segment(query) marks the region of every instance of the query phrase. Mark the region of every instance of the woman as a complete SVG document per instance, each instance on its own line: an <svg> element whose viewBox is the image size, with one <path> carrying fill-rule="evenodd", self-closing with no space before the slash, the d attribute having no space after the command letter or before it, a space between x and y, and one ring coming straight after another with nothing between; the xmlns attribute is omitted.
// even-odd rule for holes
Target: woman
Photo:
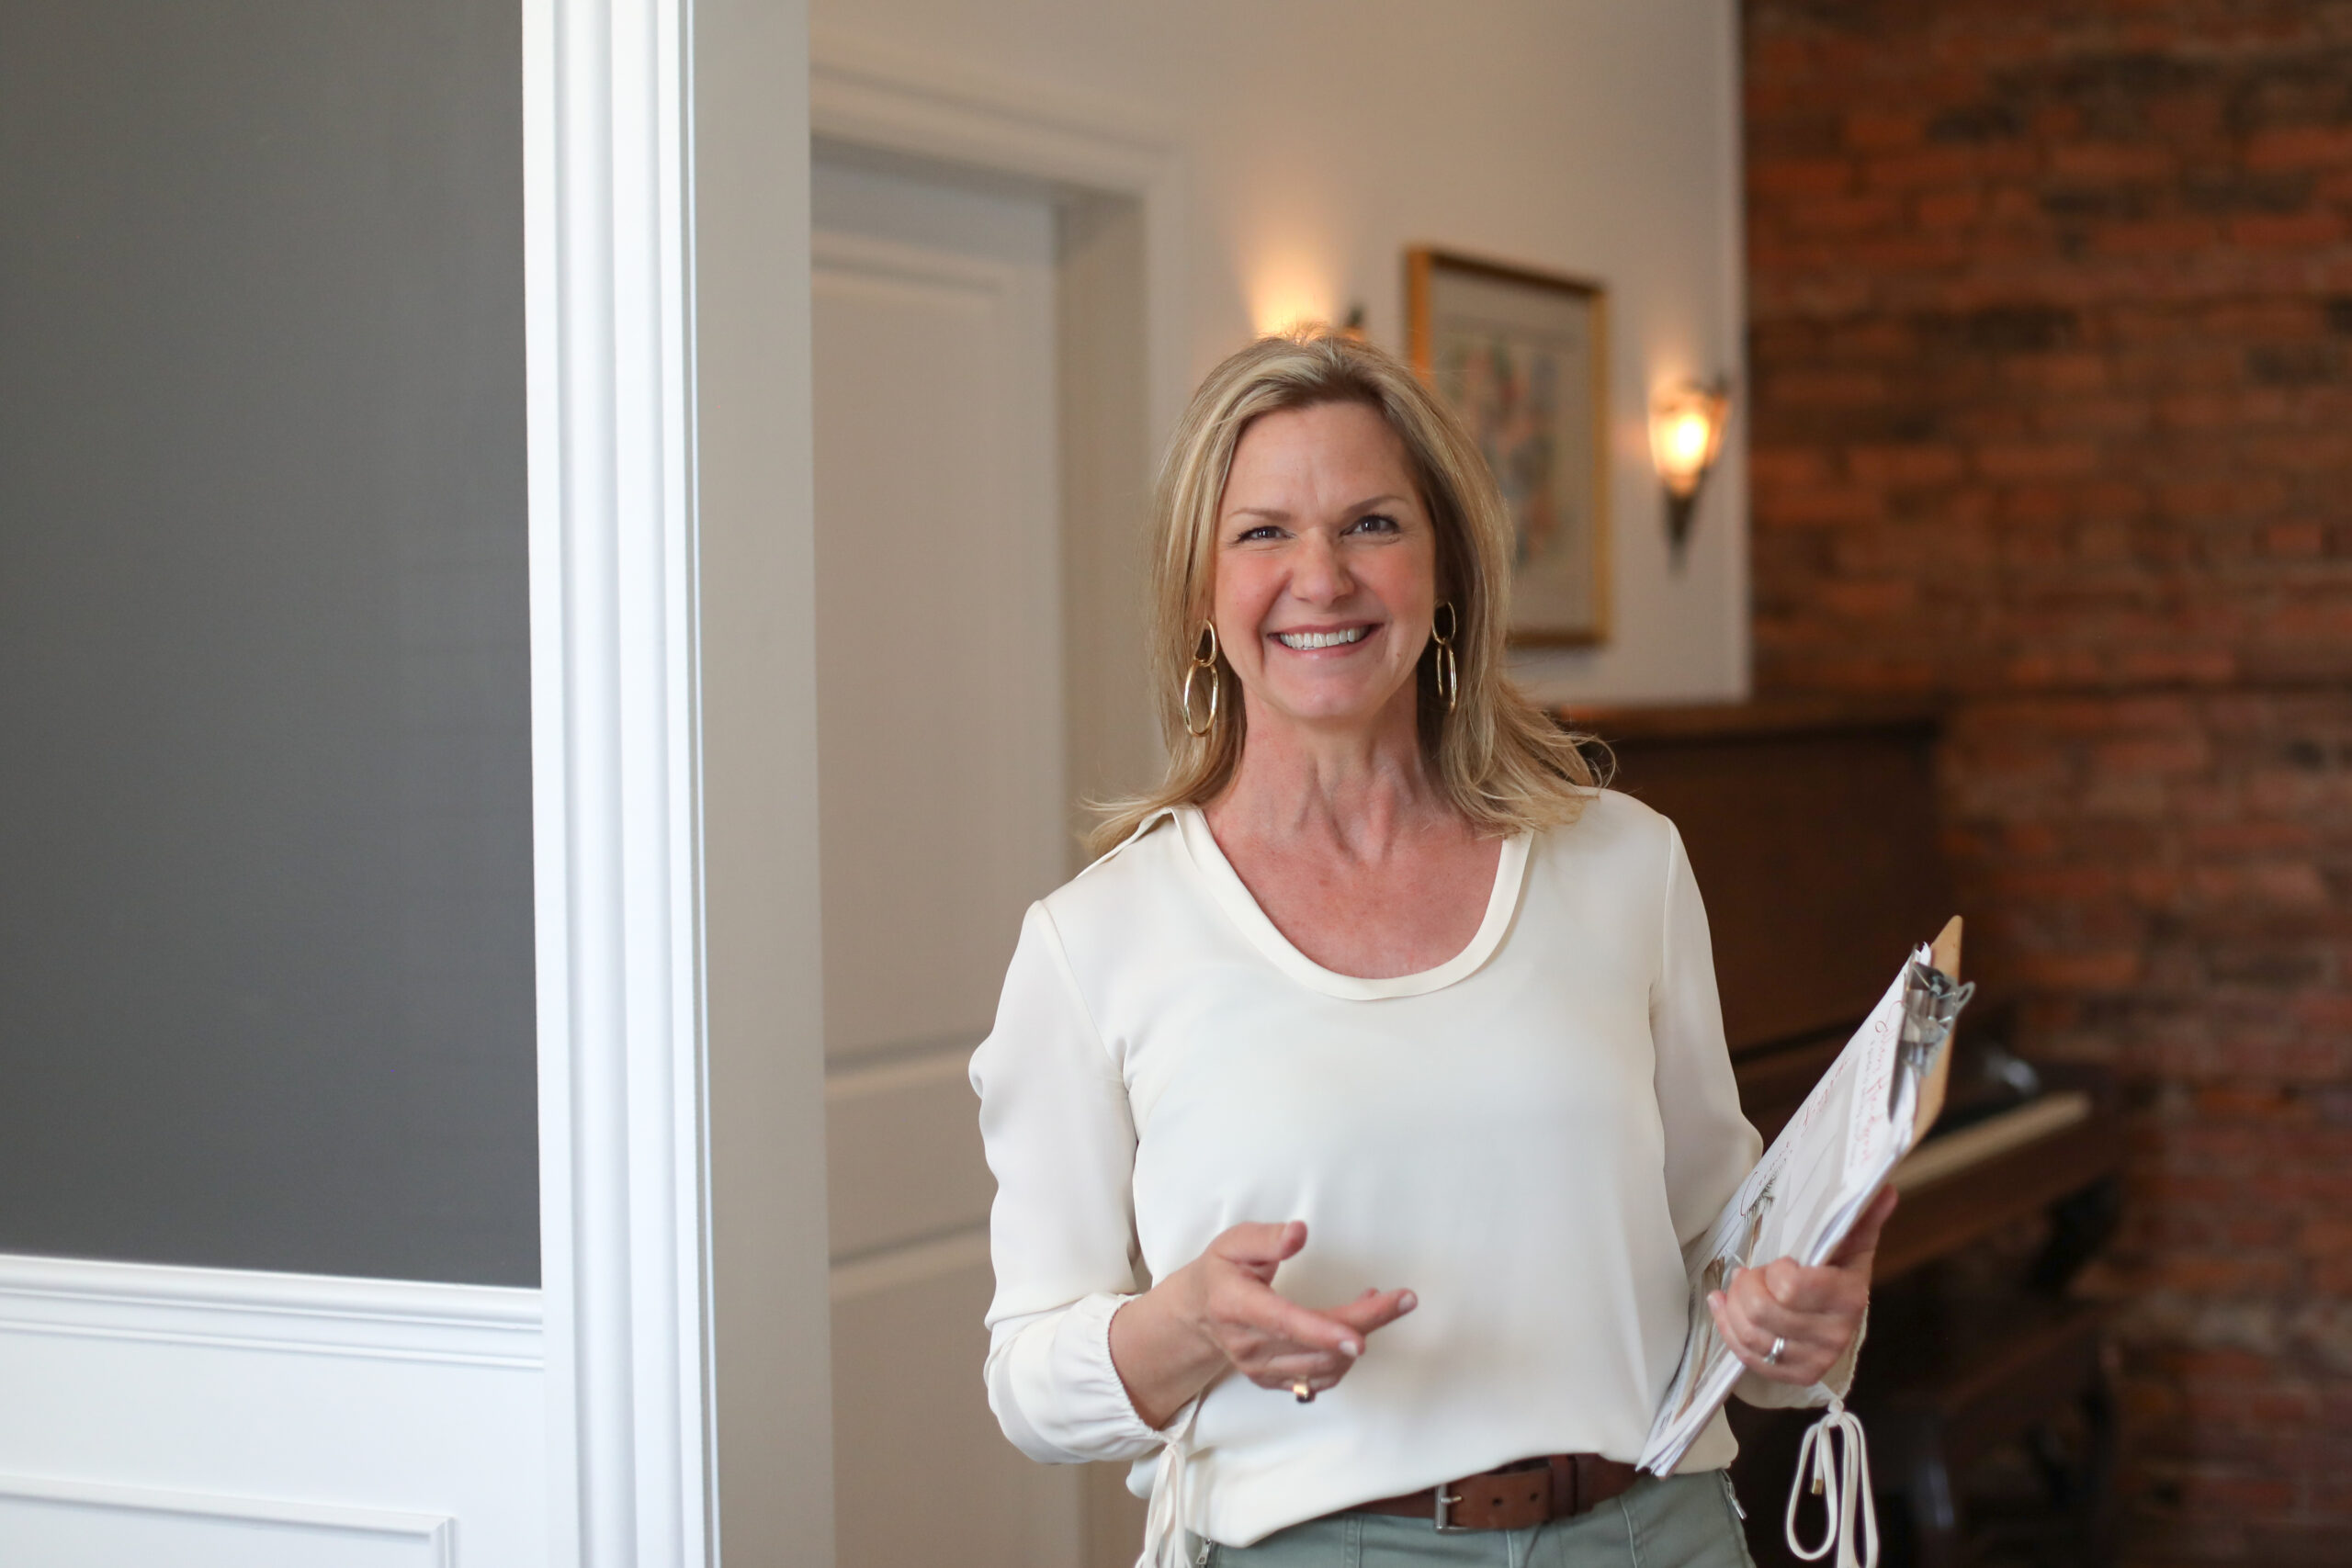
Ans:
<svg viewBox="0 0 2352 1568"><path fill-rule="evenodd" d="M1590 1562L1744 1563L1724 1467L1735 1448L1720 1413L1672 1478L1635 1480L1632 1469L1687 1333L1682 1247L1701 1235L1758 1156L1727 1065L1702 907L1672 825L1630 798L1600 790L1574 744L1507 683L1502 666L1510 536L1500 498L1461 429L1402 365L1363 344L1322 334L1260 341L1213 371L1184 415L1158 486L1155 652L1172 758L1165 784L1105 823L1103 858L1027 913L993 1032L972 1061L996 1200L989 1394L1010 1439L1044 1461L1158 1457L1147 1559L1238 1564ZM1849 1377L1884 1199L1831 1266L1744 1269L1710 1303L1716 1329L1749 1369L1740 1393L1756 1404L1819 1403Z"/></svg>

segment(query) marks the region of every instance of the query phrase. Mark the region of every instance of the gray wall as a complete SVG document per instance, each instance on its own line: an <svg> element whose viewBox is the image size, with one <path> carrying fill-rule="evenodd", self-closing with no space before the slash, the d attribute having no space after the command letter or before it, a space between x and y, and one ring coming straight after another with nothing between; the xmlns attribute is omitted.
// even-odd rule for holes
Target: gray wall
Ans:
<svg viewBox="0 0 2352 1568"><path fill-rule="evenodd" d="M0 1251L522 1285L538 1281L528 774L519 19L514 0L11 0L0 8Z"/></svg>

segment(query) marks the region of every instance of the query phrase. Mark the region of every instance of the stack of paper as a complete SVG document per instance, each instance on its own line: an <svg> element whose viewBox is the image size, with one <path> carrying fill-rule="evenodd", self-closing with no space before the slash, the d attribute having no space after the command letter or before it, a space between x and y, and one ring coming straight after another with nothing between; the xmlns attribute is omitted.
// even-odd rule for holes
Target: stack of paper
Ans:
<svg viewBox="0 0 2352 1568"><path fill-rule="evenodd" d="M1785 1258L1817 1266L1830 1256L1941 1108L1951 1023L1973 989L1957 984L1959 922L1955 919L1934 945L1917 948L1848 1044L1709 1229L1684 1255L1689 1284L1689 1337L1638 1463L1657 1474L1669 1473L1745 1370L1716 1332L1706 1300L1736 1269Z"/></svg>

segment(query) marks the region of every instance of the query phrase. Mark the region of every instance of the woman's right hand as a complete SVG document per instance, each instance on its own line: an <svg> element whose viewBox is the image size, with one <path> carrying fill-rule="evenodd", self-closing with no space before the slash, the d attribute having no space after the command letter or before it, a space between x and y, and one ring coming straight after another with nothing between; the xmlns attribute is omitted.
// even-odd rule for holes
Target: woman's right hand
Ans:
<svg viewBox="0 0 2352 1568"><path fill-rule="evenodd" d="M1364 1350L1370 1334L1413 1309L1418 1303L1409 1289L1369 1290L1350 1303L1318 1312L1289 1301L1271 1287L1276 1269L1306 1245L1306 1225L1296 1222L1237 1224L1216 1236L1200 1257L1122 1307L1111 1321L1112 1358L1139 1416L1155 1429L1165 1425L1183 1404L1231 1371L1265 1388L1290 1390L1302 1382L1317 1393L1337 1384Z"/></svg>

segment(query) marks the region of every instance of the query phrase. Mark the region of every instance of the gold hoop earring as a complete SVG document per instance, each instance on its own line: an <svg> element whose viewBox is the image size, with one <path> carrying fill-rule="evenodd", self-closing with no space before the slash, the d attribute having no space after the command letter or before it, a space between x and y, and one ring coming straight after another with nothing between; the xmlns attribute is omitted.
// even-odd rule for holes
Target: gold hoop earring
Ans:
<svg viewBox="0 0 2352 1568"><path fill-rule="evenodd" d="M1449 601L1438 604L1437 610L1442 612L1446 629L1440 632L1437 616L1433 615L1431 636L1435 648L1434 672L1439 691L1445 700L1446 710L1449 715L1455 711L1458 699L1458 663L1453 644L1460 630L1459 614L1453 603Z"/></svg>
<svg viewBox="0 0 2352 1568"><path fill-rule="evenodd" d="M1187 733L1196 739L1205 738L1213 729L1218 710L1220 681L1216 667L1219 647L1214 625L1204 619L1180 690L1180 710ZM1197 728L1193 723L1193 691L1195 679L1204 671L1207 674L1207 713Z"/></svg>

